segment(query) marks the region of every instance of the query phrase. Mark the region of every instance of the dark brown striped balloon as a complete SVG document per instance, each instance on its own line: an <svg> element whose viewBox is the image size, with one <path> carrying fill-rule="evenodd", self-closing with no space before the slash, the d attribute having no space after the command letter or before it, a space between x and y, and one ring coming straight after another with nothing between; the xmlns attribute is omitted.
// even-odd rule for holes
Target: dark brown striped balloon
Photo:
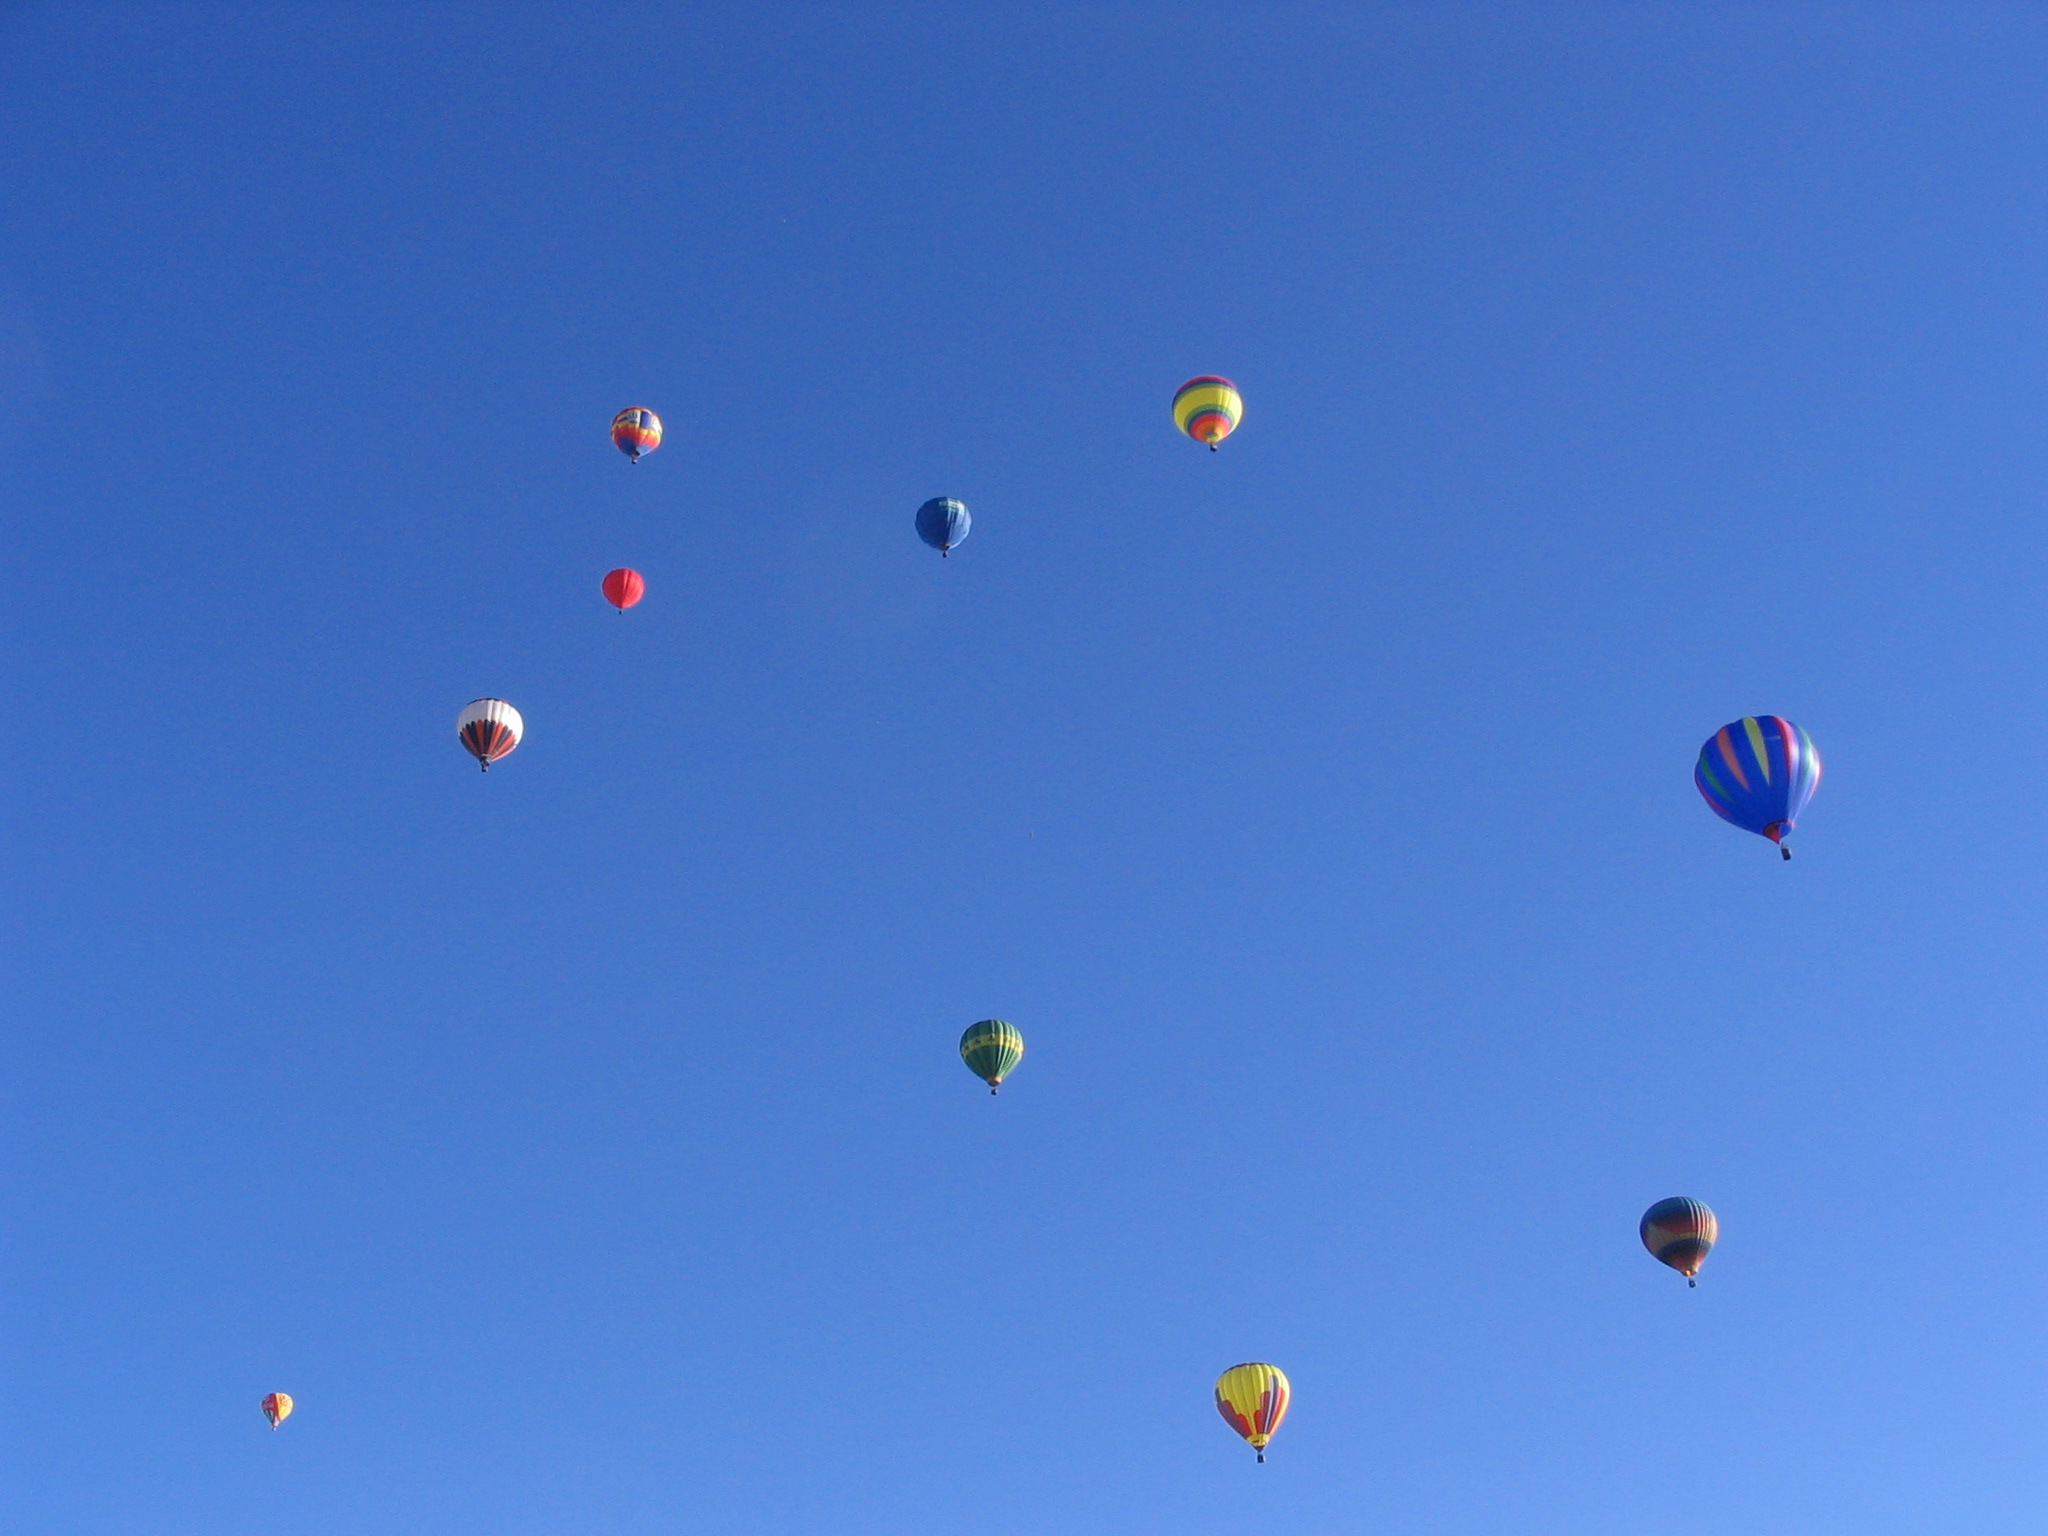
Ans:
<svg viewBox="0 0 2048 1536"><path fill-rule="evenodd" d="M1713 1211L1701 1201L1687 1197L1673 1197L1656 1202L1642 1217L1639 1231L1645 1247L1656 1259L1684 1275L1690 1285L1696 1285L1696 1275L1718 1238L1718 1221Z"/></svg>

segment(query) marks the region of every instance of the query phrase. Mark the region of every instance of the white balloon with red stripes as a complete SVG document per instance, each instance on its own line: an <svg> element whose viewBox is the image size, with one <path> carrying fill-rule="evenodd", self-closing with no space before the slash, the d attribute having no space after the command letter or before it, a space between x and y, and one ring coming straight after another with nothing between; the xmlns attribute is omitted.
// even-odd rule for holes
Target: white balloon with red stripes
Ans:
<svg viewBox="0 0 2048 1536"><path fill-rule="evenodd" d="M474 700L463 709L458 718L458 736L466 750L478 760L482 770L487 771L490 765L508 755L520 744L524 729L523 717L515 707L501 699L485 697Z"/></svg>

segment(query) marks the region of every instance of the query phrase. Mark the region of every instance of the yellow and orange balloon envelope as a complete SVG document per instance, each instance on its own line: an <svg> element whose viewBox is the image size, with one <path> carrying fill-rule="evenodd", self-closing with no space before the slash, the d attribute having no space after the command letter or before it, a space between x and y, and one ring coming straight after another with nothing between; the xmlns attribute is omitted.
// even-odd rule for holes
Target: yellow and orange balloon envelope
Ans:
<svg viewBox="0 0 2048 1536"><path fill-rule="evenodd" d="M1227 1423L1256 1449L1260 1463L1265 1460L1264 1451L1286 1416L1291 1398L1291 1385L1282 1370L1267 1363L1243 1363L1230 1368L1218 1379L1215 1392L1218 1411Z"/></svg>
<svg viewBox="0 0 2048 1536"><path fill-rule="evenodd" d="M1173 404L1173 414L1176 426L1181 432L1214 450L1241 422L1244 408L1241 396L1230 381L1219 376L1201 376L1184 383L1176 393Z"/></svg>
<svg viewBox="0 0 2048 1536"><path fill-rule="evenodd" d="M274 1431L293 1411L293 1400L288 1394L275 1392L263 1397L260 1408Z"/></svg>

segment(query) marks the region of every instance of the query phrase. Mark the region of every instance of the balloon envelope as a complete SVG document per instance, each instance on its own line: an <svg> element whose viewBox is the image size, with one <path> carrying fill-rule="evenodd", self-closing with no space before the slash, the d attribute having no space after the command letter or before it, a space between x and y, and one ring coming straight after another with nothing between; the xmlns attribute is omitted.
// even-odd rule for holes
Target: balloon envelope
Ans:
<svg viewBox="0 0 2048 1536"><path fill-rule="evenodd" d="M602 587L605 599L622 612L641 600L645 592L645 581L639 573L629 568L619 568L608 573L603 579Z"/></svg>
<svg viewBox="0 0 2048 1536"><path fill-rule="evenodd" d="M953 498L939 497L927 501L918 509L915 520L916 530L926 544L946 555L966 538L971 528L971 517L965 504Z"/></svg>
<svg viewBox="0 0 2048 1536"><path fill-rule="evenodd" d="M518 710L505 701L493 698L478 698L465 707L458 717L458 736L466 750L476 757L483 769L512 752L523 738L523 718Z"/></svg>
<svg viewBox="0 0 2048 1536"><path fill-rule="evenodd" d="M286 1393L273 1392L262 1399L261 1406L263 1412L274 1431L293 1410L293 1399Z"/></svg>
<svg viewBox="0 0 2048 1536"><path fill-rule="evenodd" d="M993 1094L1022 1060L1025 1050L1022 1034L1009 1023L998 1020L984 1020L973 1025L962 1036L959 1049L963 1060L971 1071L989 1085Z"/></svg>
<svg viewBox="0 0 2048 1536"><path fill-rule="evenodd" d="M646 408L634 407L619 412L612 423L611 438L615 445L635 462L642 454L651 452L660 446L663 434L662 422L656 413Z"/></svg>
<svg viewBox="0 0 2048 1536"><path fill-rule="evenodd" d="M1243 402L1233 383L1218 376L1201 376L1184 383L1174 396L1173 415L1178 429L1195 440L1214 448L1238 426L1243 416Z"/></svg>
<svg viewBox="0 0 2048 1536"><path fill-rule="evenodd" d="M1646 1249L1657 1259L1693 1281L1718 1238L1718 1221L1712 1210L1702 1202L1688 1197L1672 1197L1653 1204L1642 1217L1639 1232Z"/></svg>
<svg viewBox="0 0 2048 1536"><path fill-rule="evenodd" d="M1715 813L1735 825L1781 844L1816 791L1822 772L1821 759L1808 733L1780 716L1746 717L1721 728L1703 745L1695 770L1695 785Z"/></svg>
<svg viewBox="0 0 2048 1536"><path fill-rule="evenodd" d="M1262 1462L1264 1450L1283 1421L1291 1402L1291 1385L1280 1368L1264 1363L1243 1363L1228 1369L1218 1380L1215 1391L1217 1407L1224 1420L1256 1449Z"/></svg>

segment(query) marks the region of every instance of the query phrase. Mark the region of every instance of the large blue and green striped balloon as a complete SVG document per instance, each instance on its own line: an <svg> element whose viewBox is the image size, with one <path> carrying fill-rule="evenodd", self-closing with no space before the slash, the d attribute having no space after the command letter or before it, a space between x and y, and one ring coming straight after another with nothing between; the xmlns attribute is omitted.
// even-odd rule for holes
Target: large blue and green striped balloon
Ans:
<svg viewBox="0 0 2048 1536"><path fill-rule="evenodd" d="M1821 759L1808 733L1780 716L1747 717L1723 727L1703 745L1695 772L1695 785L1715 813L1735 825L1778 843L1784 859L1792 856L1783 841L1814 794L1822 773Z"/></svg>
<svg viewBox="0 0 2048 1536"><path fill-rule="evenodd" d="M1009 1023L998 1020L984 1020L973 1025L962 1036L959 1047L962 1059L974 1074L989 1084L993 1096L1023 1058L1025 1048L1022 1034Z"/></svg>

